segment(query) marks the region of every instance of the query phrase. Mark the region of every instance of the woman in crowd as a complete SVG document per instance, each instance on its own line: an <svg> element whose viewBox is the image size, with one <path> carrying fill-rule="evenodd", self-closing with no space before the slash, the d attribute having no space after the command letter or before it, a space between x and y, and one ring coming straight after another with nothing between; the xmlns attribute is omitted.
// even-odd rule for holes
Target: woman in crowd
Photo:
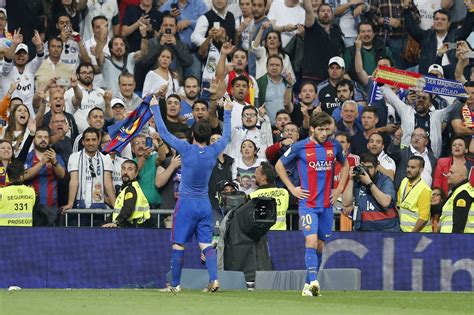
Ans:
<svg viewBox="0 0 474 315"><path fill-rule="evenodd" d="M233 179L237 181L240 186L240 190L248 194L256 190L255 175L255 171L258 166L265 160L257 157L257 146L252 140L248 139L242 142L241 147L241 156L236 158L232 167L232 175Z"/></svg>
<svg viewBox="0 0 474 315"><path fill-rule="evenodd" d="M29 132L27 127L30 116L29 110L26 105L22 104L18 104L12 108L8 121L8 126L4 129L5 131L3 137L4 140L9 141L12 145L15 157L17 157L25 143L26 139L28 138Z"/></svg>
<svg viewBox="0 0 474 315"><path fill-rule="evenodd" d="M13 156L13 148L10 142L4 140L0 140L0 187L6 186L8 182L8 178L6 172L7 167L11 160Z"/></svg>
<svg viewBox="0 0 474 315"><path fill-rule="evenodd" d="M162 85L168 85L166 96L173 94L178 94L180 86L177 75L174 71L170 70L170 66L172 62L173 58L173 54L172 50L166 47L163 47L160 52L157 60L158 66L155 70L149 71L145 78L143 89L143 95L153 94L157 93Z"/></svg>
<svg viewBox="0 0 474 315"><path fill-rule="evenodd" d="M446 195L442 189L438 187L434 187L432 190L431 206L430 211L432 229L433 233L438 231L439 220L442 212L442 208L447 198Z"/></svg>
<svg viewBox="0 0 474 315"><path fill-rule="evenodd" d="M433 179L433 187L440 187L447 196L449 188L448 189L447 175L450 169L453 164L461 164L465 165L469 170L474 162L466 158L466 153L467 155L469 144L467 139L461 136L457 136L453 138L451 145L451 156L442 158L439 159L436 166Z"/></svg>
<svg viewBox="0 0 474 315"><path fill-rule="evenodd" d="M264 45L263 47L260 45L262 36L265 29L271 26L269 22L265 22L259 30L254 41L253 42L251 47L251 51L256 57L256 74L255 79L258 79L267 73L267 61L268 57L273 55L277 55L281 57L283 61L283 66L282 75L288 78L288 77L295 78L290 59L288 55L283 51L282 46L281 35L278 31L272 30L268 32L265 38Z"/></svg>

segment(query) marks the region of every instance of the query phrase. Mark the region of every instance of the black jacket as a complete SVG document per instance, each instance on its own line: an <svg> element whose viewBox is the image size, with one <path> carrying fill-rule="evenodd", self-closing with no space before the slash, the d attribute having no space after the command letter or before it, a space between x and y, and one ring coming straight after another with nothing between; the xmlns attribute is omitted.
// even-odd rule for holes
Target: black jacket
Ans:
<svg viewBox="0 0 474 315"><path fill-rule="evenodd" d="M428 73L429 66L436 63L441 65L442 58L437 56L437 41L436 32L431 29L423 31L415 21L409 9L404 10L404 17L406 26L408 33L421 45L421 54L419 62L419 71L422 75ZM471 33L474 22L474 13L469 12L461 28L457 29L450 29L447 34L443 42L446 43L455 43L456 41L465 40ZM450 79L454 79L454 73L456 62L455 50L448 50L447 55L450 65L444 67L444 73L446 78Z"/></svg>

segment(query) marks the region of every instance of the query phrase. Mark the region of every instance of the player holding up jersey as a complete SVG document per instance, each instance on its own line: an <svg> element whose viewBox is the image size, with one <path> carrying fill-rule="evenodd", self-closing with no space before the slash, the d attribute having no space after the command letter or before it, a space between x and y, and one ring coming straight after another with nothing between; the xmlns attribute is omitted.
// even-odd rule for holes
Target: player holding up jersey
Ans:
<svg viewBox="0 0 474 315"><path fill-rule="evenodd" d="M157 129L163 140L172 147L180 154L182 161L181 172L182 176L179 188L179 197L174 212L171 239L173 246L171 262L172 284L162 291L177 292L181 291L180 281L182 268L184 263L184 246L195 234L201 250L204 254L209 275L209 283L206 292L216 292L219 288L219 282L217 278L217 262L216 251L211 244L213 232L213 216L211 204L208 195L208 185L211 173L217 160L218 155L222 153L230 140L231 132L231 120L232 102L226 101L224 107L224 125L222 137L216 142L208 146L209 140L212 133L212 125L206 120L197 121L192 128L193 143L191 144L172 135L166 128L156 98L153 98L150 103L155 119Z"/></svg>

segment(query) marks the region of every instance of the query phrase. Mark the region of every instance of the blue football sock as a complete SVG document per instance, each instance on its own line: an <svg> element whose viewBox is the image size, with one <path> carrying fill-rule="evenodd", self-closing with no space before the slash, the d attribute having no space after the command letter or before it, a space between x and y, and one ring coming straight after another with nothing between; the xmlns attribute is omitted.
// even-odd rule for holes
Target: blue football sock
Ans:
<svg viewBox="0 0 474 315"><path fill-rule="evenodd" d="M309 283L312 281L317 280L317 276L318 258L317 254L316 249L312 248L306 248L305 251L305 260L307 271L307 277L309 281Z"/></svg>
<svg viewBox="0 0 474 315"><path fill-rule="evenodd" d="M171 263L172 281L171 285L175 287L180 284L180 282L181 274L184 263L184 250L179 250L173 249L172 254Z"/></svg>
<svg viewBox="0 0 474 315"><path fill-rule="evenodd" d="M206 259L206 266L208 270L209 276L209 282L214 281L212 280L217 280L217 261L216 250L211 246L207 246L203 251L204 254Z"/></svg>
<svg viewBox="0 0 474 315"><path fill-rule="evenodd" d="M322 252L317 251L317 255L318 261L317 270L318 274L321 266L322 260Z"/></svg>

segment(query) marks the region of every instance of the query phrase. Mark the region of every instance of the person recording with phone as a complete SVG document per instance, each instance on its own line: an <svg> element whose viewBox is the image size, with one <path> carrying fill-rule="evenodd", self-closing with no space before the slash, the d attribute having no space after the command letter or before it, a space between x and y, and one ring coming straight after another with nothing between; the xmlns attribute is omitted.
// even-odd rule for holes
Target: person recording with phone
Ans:
<svg viewBox="0 0 474 315"><path fill-rule="evenodd" d="M168 14L163 17L163 22L158 36L153 38L148 41L148 52L136 66L135 69L135 73L137 81L137 86L142 86L144 81L145 75L150 71L154 69L160 52L163 47L169 48L173 53L173 59L170 68L177 73L180 78L182 78L184 69L192 64L193 60L190 52L190 48L177 36L178 24L177 19L175 16Z"/></svg>
<svg viewBox="0 0 474 315"><path fill-rule="evenodd" d="M417 21L413 18L412 11L416 10L416 6L414 5L412 0L402 0L401 4L403 8L403 15L406 29L411 36L420 44L421 54L419 65L419 72L422 74L428 74L430 65L435 64L442 65L446 79L454 79L454 73L456 62L456 41L465 40L470 35L474 21L474 12L468 12L464 22L460 28L451 27L451 19L450 14L447 10L443 9L438 10L433 13L433 24L432 28L425 30L421 29Z"/></svg>
<svg viewBox="0 0 474 315"><path fill-rule="evenodd" d="M400 232L400 227L398 213L396 209L396 191L392 180L387 176L379 172L377 168L379 163L377 157L370 153L363 153L360 157L360 165L353 168L350 173L349 181L342 195L343 203L343 213L348 216L352 215L354 223L354 230L364 231Z"/></svg>

